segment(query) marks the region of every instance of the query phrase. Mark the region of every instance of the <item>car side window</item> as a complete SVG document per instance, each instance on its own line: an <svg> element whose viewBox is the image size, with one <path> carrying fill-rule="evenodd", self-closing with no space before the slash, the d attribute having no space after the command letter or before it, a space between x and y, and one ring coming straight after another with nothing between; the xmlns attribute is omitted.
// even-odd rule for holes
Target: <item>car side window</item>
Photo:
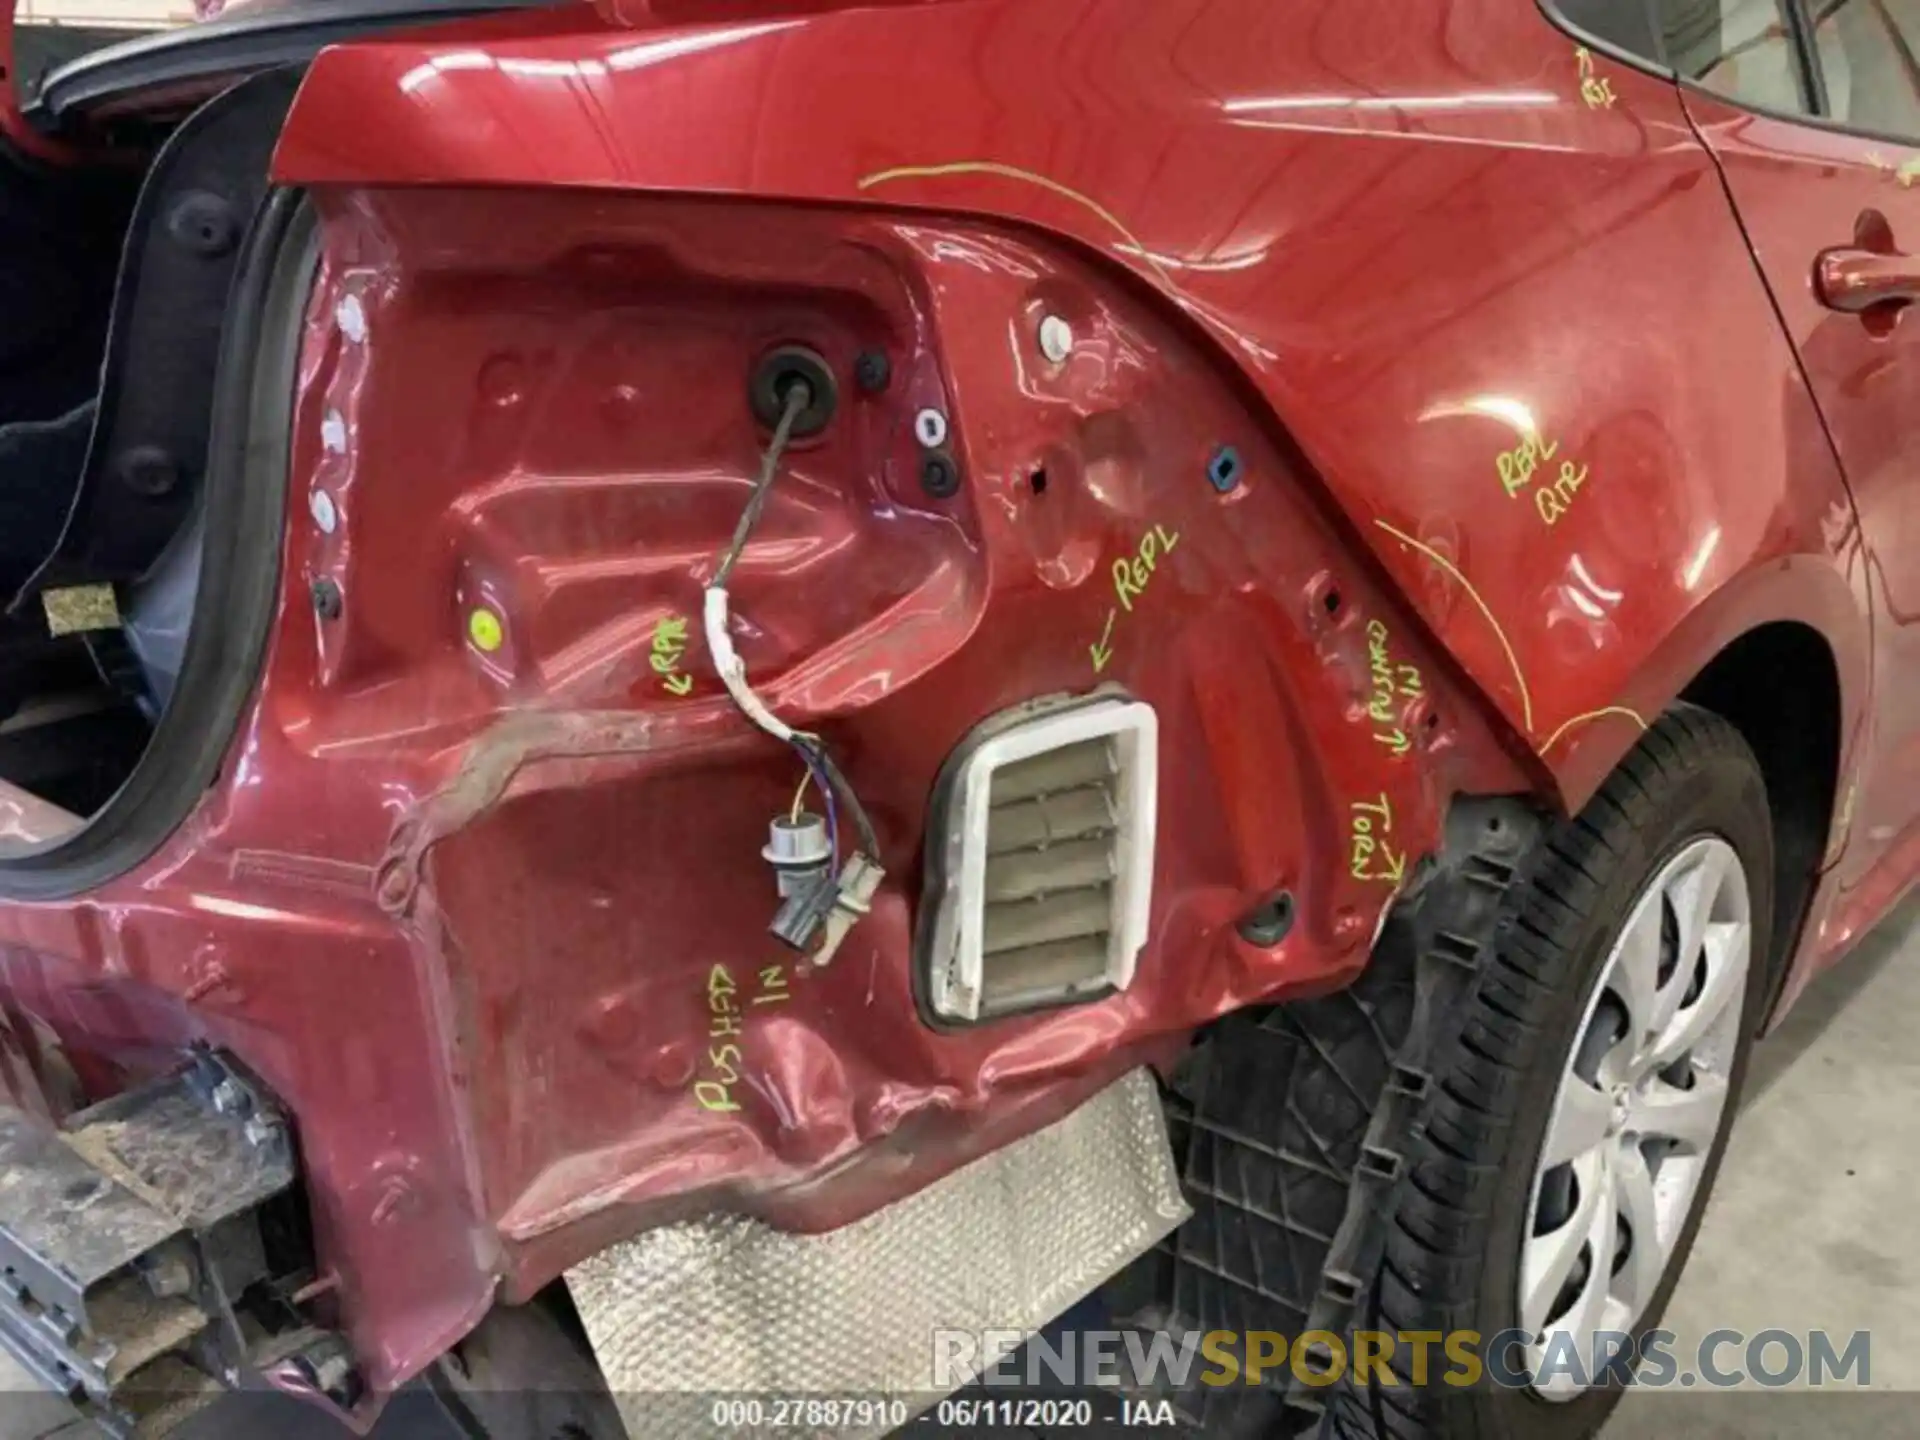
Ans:
<svg viewBox="0 0 1920 1440"><path fill-rule="evenodd" d="M1809 111L1784 0L1658 0L1661 41L1667 65L1678 74L1740 103L1771 111L1800 115Z"/></svg>
<svg viewBox="0 0 1920 1440"><path fill-rule="evenodd" d="M1920 0L1815 0L1810 7L1815 49L1826 89L1828 113L1834 121L1858 128L1920 138L1920 65L1916 65L1915 46L1920 44Z"/></svg>
<svg viewBox="0 0 1920 1440"><path fill-rule="evenodd" d="M1664 65L1658 33L1653 20L1654 10L1648 0L1558 0L1554 3L1549 4L1569 25L1630 55L1637 56L1656 65Z"/></svg>

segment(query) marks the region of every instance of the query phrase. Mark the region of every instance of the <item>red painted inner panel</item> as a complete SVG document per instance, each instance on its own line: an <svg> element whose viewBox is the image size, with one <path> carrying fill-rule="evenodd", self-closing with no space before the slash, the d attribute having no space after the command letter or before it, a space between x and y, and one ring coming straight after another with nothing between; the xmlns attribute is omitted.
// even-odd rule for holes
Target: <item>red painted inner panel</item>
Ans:
<svg viewBox="0 0 1920 1440"><path fill-rule="evenodd" d="M300 578L338 576L347 599L306 682L312 729L336 746L416 745L428 778L396 803L385 898L396 911L431 900L433 963L446 965L487 1210L511 1245L617 1202L657 1215L725 1203L805 1227L846 1221L880 1196L853 1185L838 1199L797 1187L890 1138L895 1191L939 1174L999 1095L1084 1085L1120 1052L1267 994L1325 988L1358 964L1392 882L1348 861L1350 803L1388 796L1393 856L1425 844L1477 723L1364 573L1344 560L1292 461L1190 341L1073 260L1007 233L819 212L557 194L519 208L478 193L396 192L324 203L329 257L315 313L336 319L311 395L337 442L307 479L334 497L338 530L305 529ZM1151 944L1130 993L1088 1008L941 1035L918 1018L909 972L924 817L940 765L975 722L1035 696L1112 684L1153 702L1162 717L1163 815ZM800 774L789 753L748 729L717 685L699 635L699 589L741 510L763 438L747 415L746 379L760 354L789 341L815 346L843 379L840 412L826 435L793 453L733 587L740 647L757 684L786 718L824 733L876 817L891 882L830 969L798 964L765 930L775 898L759 849ZM948 502L921 490L912 417L926 406L949 412L967 485ZM1238 943L1230 922L1283 884L1302 898L1296 934L1270 954ZM1369 623L1426 682L1373 716ZM1066 317L1077 340L1065 366L1048 365L1031 339L1043 312ZM860 350L890 354L892 385L870 397L849 382ZM1244 483L1217 495L1206 466L1229 443L1242 456ZM473 644L464 617L484 600L503 624L498 649ZM741 1019L713 1018L713 987L736 993ZM1393 765L1393 731L1418 759Z"/></svg>

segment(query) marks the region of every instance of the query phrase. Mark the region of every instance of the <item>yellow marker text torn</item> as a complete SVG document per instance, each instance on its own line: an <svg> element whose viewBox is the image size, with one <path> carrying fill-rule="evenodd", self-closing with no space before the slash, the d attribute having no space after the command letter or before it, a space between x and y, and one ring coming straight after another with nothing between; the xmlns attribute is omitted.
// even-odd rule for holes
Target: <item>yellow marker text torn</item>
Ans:
<svg viewBox="0 0 1920 1440"><path fill-rule="evenodd" d="M1389 799L1383 790L1378 801L1355 801L1350 803L1350 872L1355 879L1365 881L1376 880L1397 886L1404 875L1406 856L1393 850L1388 839L1393 830L1393 818Z"/></svg>

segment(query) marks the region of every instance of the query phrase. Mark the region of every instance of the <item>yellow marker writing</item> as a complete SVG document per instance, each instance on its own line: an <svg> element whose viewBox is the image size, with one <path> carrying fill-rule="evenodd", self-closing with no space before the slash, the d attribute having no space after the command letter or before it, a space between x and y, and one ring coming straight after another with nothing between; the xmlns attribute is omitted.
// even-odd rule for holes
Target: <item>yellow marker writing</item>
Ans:
<svg viewBox="0 0 1920 1440"><path fill-rule="evenodd" d="M1530 734L1534 728L1530 693L1514 649L1491 609L1475 588L1452 562L1443 555L1382 519L1376 518L1375 524L1397 540L1425 556L1461 585L1464 591L1480 611L1492 629L1514 674L1522 709L1524 727Z"/></svg>
<svg viewBox="0 0 1920 1440"><path fill-rule="evenodd" d="M1556 742L1576 726L1595 721L1608 716L1618 716L1632 720L1644 731L1648 728L1644 719L1635 710L1620 706L1610 706L1571 717L1556 728L1540 748L1542 756L1552 748Z"/></svg>
<svg viewBox="0 0 1920 1440"><path fill-rule="evenodd" d="M1357 801L1350 802L1350 872L1354 879L1365 881L1378 880L1397 886L1405 872L1405 855L1393 850L1386 838L1393 830L1393 819L1389 797L1383 792L1377 802Z"/></svg>
<svg viewBox="0 0 1920 1440"><path fill-rule="evenodd" d="M672 695L683 697L689 694L694 686L692 676L680 672L679 665L687 646L687 620L679 615L666 615L657 623L652 639L651 666L660 677L663 689Z"/></svg>

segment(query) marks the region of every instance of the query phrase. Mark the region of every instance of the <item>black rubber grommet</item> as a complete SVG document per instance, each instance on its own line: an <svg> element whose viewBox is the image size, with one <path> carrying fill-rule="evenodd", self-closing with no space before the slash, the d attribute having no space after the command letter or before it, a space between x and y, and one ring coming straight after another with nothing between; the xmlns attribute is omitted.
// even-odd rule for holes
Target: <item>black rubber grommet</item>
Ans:
<svg viewBox="0 0 1920 1440"><path fill-rule="evenodd" d="M150 498L159 498L172 493L177 487L181 477L179 467L172 456L164 448L154 445L139 445L116 456L113 468L122 486L133 493Z"/></svg>
<svg viewBox="0 0 1920 1440"><path fill-rule="evenodd" d="M856 358L854 376L857 386L866 393L873 394L885 391L891 379L891 363L887 355L880 351L865 351Z"/></svg>
<svg viewBox="0 0 1920 1440"><path fill-rule="evenodd" d="M958 466L948 453L941 450L929 450L924 453L921 462L921 482L924 490L931 498L942 499L951 498L960 488L960 474Z"/></svg>
<svg viewBox="0 0 1920 1440"><path fill-rule="evenodd" d="M167 214L166 225L171 237L192 252L208 258L217 258L230 253L238 243L240 232L231 204L221 196L204 191L195 190L182 195Z"/></svg>
<svg viewBox="0 0 1920 1440"><path fill-rule="evenodd" d="M816 352L804 346L790 345L771 350L758 364L750 381L749 402L756 420L767 430L776 427L784 412L789 392L795 383L806 384L811 400L798 416L790 433L796 437L813 436L826 428L837 408L837 383L826 361Z"/></svg>

